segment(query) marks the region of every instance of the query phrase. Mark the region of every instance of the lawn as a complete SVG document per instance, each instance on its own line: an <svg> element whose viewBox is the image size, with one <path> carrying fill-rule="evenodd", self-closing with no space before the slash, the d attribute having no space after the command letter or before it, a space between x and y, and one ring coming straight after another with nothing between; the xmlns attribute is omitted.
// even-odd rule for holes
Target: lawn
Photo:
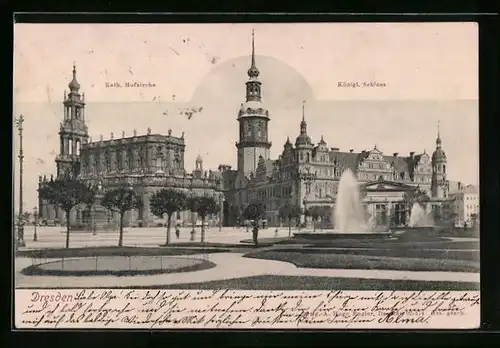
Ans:
<svg viewBox="0 0 500 348"><path fill-rule="evenodd" d="M479 262L467 260L460 260L424 258L401 257L379 256L370 256L363 253L366 251L361 251L356 255L321 251L312 253L297 249L295 250L272 250L249 253L244 257L281 261L291 263L298 267L306 268L337 269L370 269L393 270L424 271L472 272L479 272ZM384 255L389 255L387 251Z"/></svg>
<svg viewBox="0 0 500 348"><path fill-rule="evenodd" d="M480 241L453 241L447 238L420 239L416 240L392 239L386 239L382 240L378 239L359 239L317 240L311 240L295 238L293 239L279 239L275 239L274 244L289 245L303 245L328 248L329 247L356 248L394 248L417 249L479 249Z"/></svg>
<svg viewBox="0 0 500 348"><path fill-rule="evenodd" d="M130 257L116 256L102 256L96 257L79 259L59 260L30 266L22 270L21 273L27 275L64 276L97 276L108 275L119 276L148 275L166 273L171 273L190 272L203 270L215 267L216 265L209 261L195 258L181 257L145 256L134 256Z"/></svg>
<svg viewBox="0 0 500 348"><path fill-rule="evenodd" d="M279 250L279 252L298 252L304 254L326 254L349 255L372 256L403 258L434 259L462 260L467 261L479 262L479 250L464 250L442 249L420 249L386 248L382 249L364 248L354 249L356 248L316 248L306 247L296 248L284 247ZM272 251L278 251L278 249Z"/></svg>
<svg viewBox="0 0 500 348"><path fill-rule="evenodd" d="M249 290L330 290L358 290L391 291L395 290L406 291L419 291L423 290L432 291L460 290L464 291L479 290L479 283L467 282L427 281L399 280L386 280L355 278L344 278L301 276L284 276L265 275L260 276L237 278L199 283L178 284L147 287L149 289L201 289L205 290L220 289Z"/></svg>
<svg viewBox="0 0 500 348"><path fill-rule="evenodd" d="M169 247L153 248L149 247L90 247L88 248L64 248L48 249L26 250L18 251L16 256L20 257L37 258L59 258L70 257L74 258L81 257L110 256L167 256L186 255L203 254L223 252L229 252L232 250L220 248L212 248L208 247L192 249L187 248Z"/></svg>

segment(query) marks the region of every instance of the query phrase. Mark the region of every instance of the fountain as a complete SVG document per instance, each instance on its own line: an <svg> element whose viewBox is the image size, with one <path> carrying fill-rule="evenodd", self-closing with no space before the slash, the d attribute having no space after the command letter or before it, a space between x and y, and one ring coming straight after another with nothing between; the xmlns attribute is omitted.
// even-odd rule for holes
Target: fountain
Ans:
<svg viewBox="0 0 500 348"><path fill-rule="evenodd" d="M412 205L410 212L410 217L408 225L405 229L403 236L405 238L411 238L434 237L436 234L436 230L434 220L432 217L420 203L416 202Z"/></svg>
<svg viewBox="0 0 500 348"><path fill-rule="evenodd" d="M336 205L334 209L334 230L346 232L364 232L368 230L368 225L365 220L365 215L363 207L361 203L360 195L357 181L353 173L348 168L342 175L339 184L336 200Z"/></svg>
<svg viewBox="0 0 500 348"><path fill-rule="evenodd" d="M349 238L362 238L378 236L390 236L390 232L373 231L371 224L366 222L364 210L361 201L358 182L351 170L347 169L341 176L336 198L336 204L333 212L334 222L334 230L315 233L310 232L298 233L294 233L294 236L309 239L329 239L342 237Z"/></svg>
<svg viewBox="0 0 500 348"><path fill-rule="evenodd" d="M409 226L410 228L417 227L419 228L424 227L434 227L434 222L432 216L429 215L422 206L418 203L414 203L412 206L410 213L410 217Z"/></svg>

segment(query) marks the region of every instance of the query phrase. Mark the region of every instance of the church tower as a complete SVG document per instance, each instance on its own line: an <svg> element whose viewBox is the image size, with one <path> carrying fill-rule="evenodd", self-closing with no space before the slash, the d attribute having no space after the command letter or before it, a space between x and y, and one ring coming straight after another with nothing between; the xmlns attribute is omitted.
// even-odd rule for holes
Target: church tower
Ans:
<svg viewBox="0 0 500 348"><path fill-rule="evenodd" d="M237 119L239 123L239 140L236 144L238 156L237 163L237 169L240 175L247 175L250 173L255 173L260 156L265 160L269 159L270 153L271 142L268 141L268 131L269 113L262 103L261 87L261 83L258 78L260 73L256 66L255 59L254 32L252 30L252 46L251 65L248 71L249 80L246 83L246 102L241 104Z"/></svg>
<svg viewBox="0 0 500 348"><path fill-rule="evenodd" d="M88 128L85 123L85 108L84 95L79 94L80 86L76 77L76 66L73 64L73 78L68 85L69 91L68 95L64 90L64 99L63 103L64 111L64 118L60 126L59 137L60 135L60 151L56 158L57 172L57 177L67 174L77 176L80 171L80 149L82 144L88 142Z"/></svg>
<svg viewBox="0 0 500 348"><path fill-rule="evenodd" d="M445 153L442 148L442 141L440 137L439 124L438 122L438 132L436 142L436 148L432 155L432 174L431 191L432 197L441 198L445 198L446 196L445 187L446 189L446 168L447 158Z"/></svg>

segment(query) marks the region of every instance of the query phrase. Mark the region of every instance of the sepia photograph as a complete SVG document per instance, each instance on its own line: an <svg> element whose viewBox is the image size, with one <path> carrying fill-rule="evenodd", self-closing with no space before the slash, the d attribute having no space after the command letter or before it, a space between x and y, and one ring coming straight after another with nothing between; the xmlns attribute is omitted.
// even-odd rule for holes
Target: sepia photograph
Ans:
<svg viewBox="0 0 500 348"><path fill-rule="evenodd" d="M15 313L17 328L393 328L474 328L479 326L479 216L478 28L475 23L440 23L49 24L14 24L13 125L13 226Z"/></svg>

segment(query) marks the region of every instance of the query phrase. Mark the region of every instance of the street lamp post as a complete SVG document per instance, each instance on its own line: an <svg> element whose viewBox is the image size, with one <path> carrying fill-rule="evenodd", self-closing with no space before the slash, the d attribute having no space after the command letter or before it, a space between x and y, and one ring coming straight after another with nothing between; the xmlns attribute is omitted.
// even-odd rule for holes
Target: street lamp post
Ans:
<svg viewBox="0 0 500 348"><path fill-rule="evenodd" d="M23 127L24 119L23 115L19 115L21 116L15 120L15 124L19 132L20 145L18 157L19 159L19 213L18 211L19 217L17 238L17 245L23 247L26 245L24 239L24 231L23 208L23 161L24 157L23 152Z"/></svg>
<svg viewBox="0 0 500 348"><path fill-rule="evenodd" d="M38 218L38 213L36 205L34 208L34 214L33 212L34 218L34 229L33 242L37 242L38 240L37 232Z"/></svg>

